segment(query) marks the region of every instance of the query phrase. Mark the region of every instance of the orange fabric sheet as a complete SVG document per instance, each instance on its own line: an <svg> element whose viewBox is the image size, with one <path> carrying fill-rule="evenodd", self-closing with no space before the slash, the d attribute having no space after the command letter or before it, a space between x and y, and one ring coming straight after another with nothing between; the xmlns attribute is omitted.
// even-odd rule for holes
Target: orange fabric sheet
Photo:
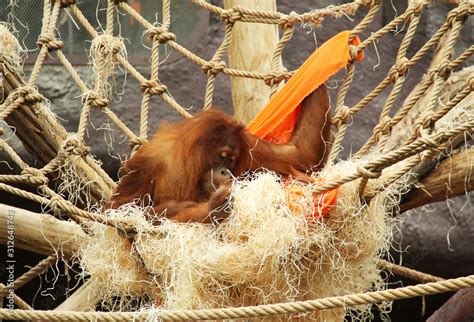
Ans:
<svg viewBox="0 0 474 322"><path fill-rule="evenodd" d="M248 124L247 129L249 132L265 140L276 143L286 143L291 139L291 135L298 115L298 108L303 100L307 96L315 90L329 78L342 68L346 67L351 58L349 47L349 43L350 31L343 31L327 41L312 54L289 80L281 90L273 96L271 100L253 120ZM356 45L361 42L358 37L354 37L352 44ZM363 58L362 52L357 57L358 61Z"/></svg>
<svg viewBox="0 0 474 322"><path fill-rule="evenodd" d="M270 101L263 109L247 126L248 131L262 139L275 143L289 143L293 130L301 108L301 102L329 78L342 68L347 66L351 58L349 47L350 31L343 31L327 41L312 54L289 80L285 85ZM339 187L314 196L314 214L304 214L308 221L322 220L335 205L339 192ZM295 213L301 213L295 198L301 198L304 194L303 187L291 184L287 189L287 200L290 207ZM351 44L356 45L361 42L358 37L354 37ZM363 59L363 52L358 53L357 61ZM318 181L322 183L323 179L319 177Z"/></svg>
<svg viewBox="0 0 474 322"><path fill-rule="evenodd" d="M317 220L321 220L328 215L330 210L335 206L339 193L340 187L323 192L317 195L313 194L314 214L302 213L303 212L299 204L299 199L305 196L307 192L307 187L296 184L291 184L291 183L285 187L286 191L286 199L289 207L293 213L299 215L303 215L310 222L314 222ZM320 177L315 179L318 185L322 185L324 182L323 178Z"/></svg>

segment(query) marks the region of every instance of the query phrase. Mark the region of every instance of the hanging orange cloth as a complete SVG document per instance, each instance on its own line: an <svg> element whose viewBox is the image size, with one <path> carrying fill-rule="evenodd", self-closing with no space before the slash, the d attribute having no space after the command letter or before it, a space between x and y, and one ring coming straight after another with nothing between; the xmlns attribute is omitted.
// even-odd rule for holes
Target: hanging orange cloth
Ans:
<svg viewBox="0 0 474 322"><path fill-rule="evenodd" d="M290 183L285 186L286 198L288 206L292 212L297 215L303 215L310 222L315 222L316 220L320 220L328 215L329 211L335 206L339 192L339 187L323 192L317 195L313 195L314 214L307 213L303 213L303 208L300 204L300 199L305 197L308 191L308 187L297 183ZM316 186L324 184L324 178L318 177L315 182Z"/></svg>
<svg viewBox="0 0 474 322"><path fill-rule="evenodd" d="M270 101L254 119L247 126L248 131L260 138L273 143L281 144L289 142L304 98L313 92L329 78L342 68L347 66L351 58L349 45L350 31L343 31L327 41L312 54L288 81L283 88L274 95ZM339 187L314 196L315 214L310 215L306 214L307 218L313 221L317 218L325 217L335 204L339 191ZM289 185L287 189L287 198L291 209L295 205L294 198L304 195L301 187ZM355 36L350 43L357 46L360 42L359 37ZM363 60L363 53L359 52L356 60ZM319 182L324 181L320 177Z"/></svg>
<svg viewBox="0 0 474 322"><path fill-rule="evenodd" d="M349 46L349 40L351 31L343 31L327 41L312 54L281 89L272 97L270 101L248 125L247 130L260 138L273 143L286 143L290 140L298 115L301 102L329 78L342 68L347 66L351 58ZM350 42L354 45L361 43L357 36ZM361 51L358 55L357 60L362 60L363 54Z"/></svg>

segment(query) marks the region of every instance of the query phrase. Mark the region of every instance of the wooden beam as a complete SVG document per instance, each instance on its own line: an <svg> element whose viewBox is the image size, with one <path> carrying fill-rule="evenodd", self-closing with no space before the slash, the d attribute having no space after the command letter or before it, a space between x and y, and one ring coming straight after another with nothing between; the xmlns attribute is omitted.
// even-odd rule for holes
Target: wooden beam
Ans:
<svg viewBox="0 0 474 322"><path fill-rule="evenodd" d="M474 286L469 288L463 289L457 292L432 315L427 320L427 322L445 321L449 322L462 321L474 321Z"/></svg>
<svg viewBox="0 0 474 322"><path fill-rule="evenodd" d="M89 237L85 234L80 226L74 222L60 220L48 214L39 214L22 209L2 204L0 204L0 244L7 245L9 240L10 232L13 236L12 239L14 247L45 255L50 255L57 252L59 259L66 259L70 258L78 252L81 245L86 242ZM93 279L89 279L80 287L67 299L54 310L65 311L81 311L94 309L95 305L100 301L97 290L94 285Z"/></svg>
<svg viewBox="0 0 474 322"><path fill-rule="evenodd" d="M420 206L464 194L467 191L472 191L474 188L474 148L469 148L448 158L439 164L437 168L429 173L419 182L418 187L413 189L405 196L403 201L400 205L400 212L419 207Z"/></svg>
<svg viewBox="0 0 474 322"><path fill-rule="evenodd" d="M57 252L59 258L69 258L78 252L80 246L85 242L88 237L83 231L79 225L73 222L60 220L48 214L40 214L3 204L0 204L0 244L6 245L14 243L14 247L49 256Z"/></svg>
<svg viewBox="0 0 474 322"><path fill-rule="evenodd" d="M13 300L13 302L19 309L28 310L33 310L33 308L21 298L13 292L9 294L4 297L7 298L11 296ZM0 283L0 293L4 292L2 291L7 287L2 283ZM0 300L4 298L2 297L0 297ZM2 309L5 306L1 306ZM1 304L1 300L0 302Z"/></svg>
<svg viewBox="0 0 474 322"><path fill-rule="evenodd" d="M432 85L415 105L411 109L405 117L396 125L394 127L386 144L385 151L390 151L399 146L409 137L413 134L414 125L422 113L427 108L429 94L432 89ZM452 99L455 95L466 87L470 78L474 77L474 66L470 66L462 69L451 74L447 81L441 86L439 99L436 100L433 113L443 108L450 98ZM462 107L463 109L474 110L473 104L474 100L472 93L467 97L466 97L463 102L458 103L453 109L458 109ZM418 83L408 96L402 106L404 106L416 92L419 85ZM433 67L434 63L430 66Z"/></svg>
<svg viewBox="0 0 474 322"><path fill-rule="evenodd" d="M70 296L54 310L57 311L94 311L96 305L100 300L99 293L93 280L94 279L89 279Z"/></svg>
<svg viewBox="0 0 474 322"><path fill-rule="evenodd" d="M276 25L251 23L246 23L236 22L232 32L232 40L229 51L229 57L230 67L233 68L252 71L267 72L271 71L272 55L278 41L278 29ZM250 79L239 77L232 77L232 94L234 109L234 115L240 121L246 124L262 109L269 100L271 89L261 80ZM238 5L256 10L272 11L276 11L276 0L224 0L224 6L226 10Z"/></svg>
<svg viewBox="0 0 474 322"><path fill-rule="evenodd" d="M16 129L15 133L22 142L28 152L32 154L40 164L45 164L57 156L59 150L67 137L67 132L57 119L48 106L40 102L21 106L14 110L7 116L5 120L8 124ZM87 182L92 201L99 201L110 197L115 186L113 180L104 172L98 173L92 165L96 161L89 155L78 157L75 163L79 177L83 179L83 182ZM3 80L2 84L3 92L5 98L15 90L25 86L25 82L21 75L16 71L9 67L9 63L0 64L0 72L3 76ZM0 58L5 59L8 63L8 57L4 57L0 53ZM5 35L0 40L9 41Z"/></svg>
<svg viewBox="0 0 474 322"><path fill-rule="evenodd" d="M456 4L457 6L460 2L460 0L435 0L435 2L442 3Z"/></svg>

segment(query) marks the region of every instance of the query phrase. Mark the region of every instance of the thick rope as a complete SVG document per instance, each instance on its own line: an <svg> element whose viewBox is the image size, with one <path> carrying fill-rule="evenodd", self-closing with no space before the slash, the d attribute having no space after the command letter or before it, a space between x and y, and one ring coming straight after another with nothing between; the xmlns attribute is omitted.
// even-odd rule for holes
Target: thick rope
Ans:
<svg viewBox="0 0 474 322"><path fill-rule="evenodd" d="M391 132L391 128L388 126L390 122L389 114L402 87L406 79L407 67L406 67L408 59L406 57L406 53L409 45L414 37L416 29L420 20L420 16L422 7L421 5L419 10L414 10L411 17L407 32L404 37L398 51L395 63L389 72L389 76L391 81L394 85L382 109L382 111L379 117L379 123L373 130L374 141L379 143L377 147L377 152L381 152L388 137ZM363 196L365 188L368 183L369 178L363 177L359 185L358 192L360 197Z"/></svg>
<svg viewBox="0 0 474 322"><path fill-rule="evenodd" d="M37 310L33 311L0 309L0 319L23 320L44 319L58 321L74 321L83 320L106 321L137 320L144 320L148 318L159 318L172 321L197 320L212 320L246 318L251 318L302 313L309 313L315 311L343 307L349 307L397 300L455 291L474 285L474 275L435 282L379 291L331 297L313 300L254 306L233 308L172 311L157 309L135 312L85 312L63 311L43 311Z"/></svg>
<svg viewBox="0 0 474 322"><path fill-rule="evenodd" d="M12 285L4 286L4 288L0 290L0 298L6 296L11 288L15 290L20 288L39 275L45 271L53 264L58 260L56 256L48 256L48 257L39 262L39 263L26 272L16 279Z"/></svg>
<svg viewBox="0 0 474 322"><path fill-rule="evenodd" d="M409 278L416 281L425 283L432 282L436 282L444 280L444 279L433 275L421 272L417 270L398 265L389 262L385 260L378 260L377 265L379 268L387 270L395 274L405 277Z"/></svg>
<svg viewBox="0 0 474 322"><path fill-rule="evenodd" d="M15 305L17 305L20 309L25 310L32 310L34 309L30 306L22 299L17 295L13 293L13 301ZM0 283L0 293L8 292L8 288L6 288L4 284ZM0 298L1 300L1 295Z"/></svg>

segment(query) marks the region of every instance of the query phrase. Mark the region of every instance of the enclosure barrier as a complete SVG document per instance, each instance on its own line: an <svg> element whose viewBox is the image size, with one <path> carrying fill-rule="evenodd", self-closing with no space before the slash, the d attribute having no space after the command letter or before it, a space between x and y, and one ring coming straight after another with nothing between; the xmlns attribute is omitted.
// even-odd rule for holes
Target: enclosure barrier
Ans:
<svg viewBox="0 0 474 322"><path fill-rule="evenodd" d="M0 138L0 147L21 170L20 174L0 175L0 189L47 206L58 216L68 216L87 231L88 223L92 221L115 227L124 235L133 236L137 230L126 222L117 221L90 210L93 204L109 198L116 185L97 163L85 142L85 135L91 109L101 110L127 137L134 151L147 141L148 113L151 96L158 96L184 117L192 117L187 109L174 100L159 77L159 45L166 45L201 67L207 78L204 109L212 106L215 80L218 74L262 80L275 94L279 84L290 77L295 72L285 70L280 62L281 53L292 37L296 25L318 25L327 17L353 14L362 7L368 7L367 15L352 29L352 35L361 34L372 21L381 5L380 1L358 1L301 14L257 11L238 6L225 10L202 0L191 0L197 5L219 16L223 22L225 32L223 41L209 61L198 56L178 43L174 34L170 32L170 0L163 0L163 23L159 26L149 22L123 0L108 0L106 28L103 32L96 31L72 0L44 0L42 31L38 40L39 52L29 79L25 82L22 77L19 42L2 26L10 52L0 53L0 64L4 78L4 91L8 96L0 106L0 121L16 128L17 134L31 154L38 156L43 166L37 169L23 161L6 140ZM335 141L329 158L329 162L335 162L352 117L366 106L388 87L392 87L380 114L379 121L365 145L354 156L359 158L374 150L382 155L361 165L352 173L342 175L339 179L324 184L312 192L318 193L360 179L359 196L369 202L375 193L365 194L365 188L369 180L379 178L383 170L403 160L408 161L387 181L387 186L410 171L420 175L435 166L431 159L452 146L462 145L464 136L471 133L474 126L473 116L451 128L437 129L437 122L467 99L474 89L474 74L473 70L453 72L474 54L473 44L457 57L452 57L455 44L468 17L474 13L474 3L466 0L458 3L435 34L411 57L407 57L407 50L413 38L426 2L422 1L411 1L406 11L356 46L351 46L351 55L354 59L357 54L403 24L407 24L407 29L397 53L395 62L383 80L353 107L346 106L345 100L356 69L355 61L349 64L337 97L333 124L337 129ZM248 307L188 311L171 311L152 309L139 312L86 312L36 311L17 296L14 301L21 310L0 309L0 319L94 320L109 321L155 317L173 321L255 317L299 313L388 301L453 291L474 285L474 275L446 280L380 260L379 266L420 281L433 281L429 283L388 290L323 298L315 300ZM277 25L284 32L273 52L272 68L269 73L232 69L223 60L232 40L232 30L237 21ZM44 98L36 88L41 70L48 55L54 56L66 69L82 93L83 105L76 134L69 136L51 112ZM81 78L62 51L63 42L55 34L59 13L67 9L92 36L91 57L95 79L94 85L91 89ZM118 63L139 82L143 96L140 114L140 129L138 135L128 128L108 106L111 88L109 80ZM128 62L123 41L114 35L114 15L119 9L140 23L152 41L151 56L151 76L149 80ZM396 100L407 77L407 72L438 45L428 71L399 109L391 116ZM11 288L18 289L62 258L56 254L48 257L14 282L13 286L0 286L0 297L5 296ZM447 81L453 73L463 73L464 79L448 101L440 104ZM63 177L57 192L47 185L58 177L55 173L72 173L72 167L78 178ZM415 113L416 119L409 126L413 131L407 135L407 131L401 130L409 113ZM36 193L16 187L19 182L36 188ZM78 186L86 197L73 195ZM469 116L472 109L472 103L465 108ZM468 185L463 189L473 189Z"/></svg>

